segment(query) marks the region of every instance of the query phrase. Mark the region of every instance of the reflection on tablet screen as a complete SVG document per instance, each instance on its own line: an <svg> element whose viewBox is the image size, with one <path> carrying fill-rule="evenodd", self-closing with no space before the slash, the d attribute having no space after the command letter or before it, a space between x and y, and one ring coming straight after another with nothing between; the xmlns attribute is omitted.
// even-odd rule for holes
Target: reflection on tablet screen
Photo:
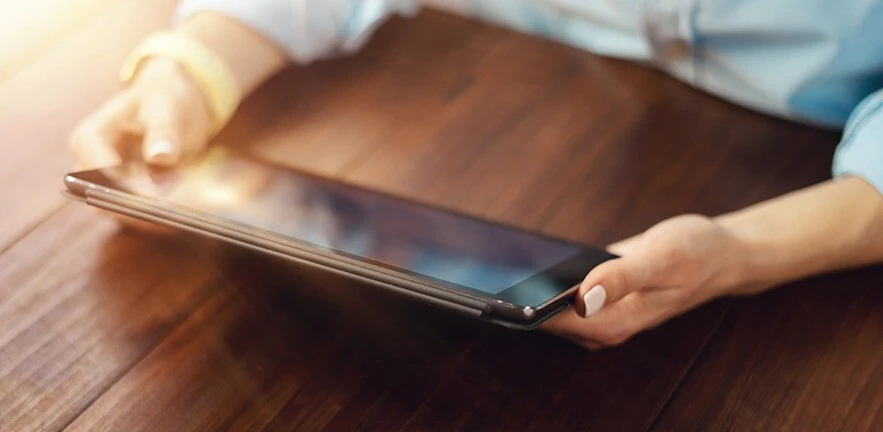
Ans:
<svg viewBox="0 0 883 432"><path fill-rule="evenodd" d="M135 194L159 199L281 235L293 240L447 282L492 294L496 294L578 253L580 246L542 237L396 199L349 186L246 160L217 148L198 161L158 178L135 166L106 170L103 174Z"/></svg>

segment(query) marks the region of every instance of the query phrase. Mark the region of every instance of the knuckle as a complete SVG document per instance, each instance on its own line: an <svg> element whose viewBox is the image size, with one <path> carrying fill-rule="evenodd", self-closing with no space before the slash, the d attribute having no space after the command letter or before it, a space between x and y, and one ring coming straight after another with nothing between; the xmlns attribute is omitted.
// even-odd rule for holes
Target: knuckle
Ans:
<svg viewBox="0 0 883 432"><path fill-rule="evenodd" d="M685 257L685 251L682 245L668 241L656 241L650 243L647 253L654 257L654 259L661 268L665 268L676 264Z"/></svg>
<svg viewBox="0 0 883 432"><path fill-rule="evenodd" d="M695 223L693 222L705 222L709 218L699 213L686 213L675 218L685 222Z"/></svg>
<svg viewBox="0 0 883 432"><path fill-rule="evenodd" d="M608 267L601 275L605 288L610 292L611 288L615 292L611 293L609 292L608 295L615 295L616 292L620 292L629 286L629 275L625 272L616 270L616 269Z"/></svg>
<svg viewBox="0 0 883 432"><path fill-rule="evenodd" d="M81 133L78 129L74 129L76 130L72 131L69 137L68 144L70 149L75 151L79 149L82 145L82 138Z"/></svg>
<svg viewBox="0 0 883 432"><path fill-rule="evenodd" d="M664 263L671 265L682 261L685 257L685 252L683 248L679 247L666 247L661 249L661 257Z"/></svg>
<svg viewBox="0 0 883 432"><path fill-rule="evenodd" d="M80 153L86 151L90 145L88 137L90 135L84 125L80 125L71 133L69 141L69 149L75 153Z"/></svg>

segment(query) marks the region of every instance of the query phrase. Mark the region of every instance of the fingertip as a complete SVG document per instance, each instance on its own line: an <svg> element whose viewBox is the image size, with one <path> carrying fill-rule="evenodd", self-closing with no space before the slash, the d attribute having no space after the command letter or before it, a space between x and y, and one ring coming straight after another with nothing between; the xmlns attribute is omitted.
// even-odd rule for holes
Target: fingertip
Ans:
<svg viewBox="0 0 883 432"><path fill-rule="evenodd" d="M580 285L577 296L576 308L582 318L587 318L593 316L606 304L616 301L620 297L616 294L625 289L625 278L623 274L622 257L601 264L590 271Z"/></svg>
<svg viewBox="0 0 883 432"><path fill-rule="evenodd" d="M601 284L595 285L582 295L581 299L583 304L582 313L583 318L587 318L590 317L596 313L603 307L606 302L607 296L607 291Z"/></svg>
<svg viewBox="0 0 883 432"><path fill-rule="evenodd" d="M151 165L163 167L170 167L176 164L180 159L180 148L172 142L168 140L155 140L147 143L144 147L144 153L143 155L145 162Z"/></svg>

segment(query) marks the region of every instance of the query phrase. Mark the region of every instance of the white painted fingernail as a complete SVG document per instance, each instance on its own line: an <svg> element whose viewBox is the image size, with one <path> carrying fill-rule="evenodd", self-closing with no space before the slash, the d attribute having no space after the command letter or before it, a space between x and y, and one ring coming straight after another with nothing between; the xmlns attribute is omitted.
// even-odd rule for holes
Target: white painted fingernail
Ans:
<svg viewBox="0 0 883 432"><path fill-rule="evenodd" d="M606 291L604 287L600 285L596 285L584 294L583 298L585 305L585 312L584 317L589 317L599 311L606 301Z"/></svg>
<svg viewBox="0 0 883 432"><path fill-rule="evenodd" d="M147 158L151 160L157 158L171 158L174 156L175 148L174 144L172 142L165 140L161 141L157 141L150 144L147 149Z"/></svg>

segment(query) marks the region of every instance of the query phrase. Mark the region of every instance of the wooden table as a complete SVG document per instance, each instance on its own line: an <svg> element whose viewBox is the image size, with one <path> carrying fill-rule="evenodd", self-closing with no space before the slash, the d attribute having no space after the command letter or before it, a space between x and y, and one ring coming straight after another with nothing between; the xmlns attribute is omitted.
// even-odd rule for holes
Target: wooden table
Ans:
<svg viewBox="0 0 883 432"><path fill-rule="evenodd" d="M63 174L73 165L65 145L72 126L119 87L113 78L123 57L144 34L167 23L173 0L32 0L0 2L0 253L0 430L80 430L560 430L883 430L883 269L878 267L799 282L755 298L712 302L616 348L590 353L546 334L505 331L336 279L303 272L191 237L160 238L117 230L116 224L82 205L67 203L58 195ZM687 212L718 214L827 178L836 135L768 118L710 98L657 73L516 33L436 13L427 13L412 21L394 20L358 55L284 73L249 100L219 143L248 147L257 154L321 175L579 241L601 245L637 232L664 218Z"/></svg>

